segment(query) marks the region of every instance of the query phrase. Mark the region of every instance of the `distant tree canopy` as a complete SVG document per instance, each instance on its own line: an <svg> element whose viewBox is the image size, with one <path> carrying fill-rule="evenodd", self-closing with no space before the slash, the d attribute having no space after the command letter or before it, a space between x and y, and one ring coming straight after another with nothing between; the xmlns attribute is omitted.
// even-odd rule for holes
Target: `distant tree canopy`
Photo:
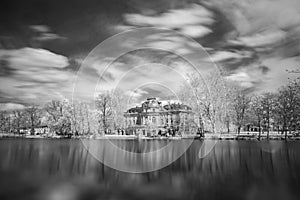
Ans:
<svg viewBox="0 0 300 200"><path fill-rule="evenodd" d="M216 133L235 132L239 134L242 128L250 125L258 128L259 138L262 133L266 132L268 137L272 127L287 137L287 133L299 133L300 129L300 81L297 79L290 82L273 93L264 93L256 94L246 89L231 81L225 80L216 74L212 73L203 79L194 75L189 77L190 87L184 87L180 92L179 96L181 101L192 108L199 118L200 129ZM124 118L123 113L125 108L127 107L124 96L120 91L109 92L109 91L98 95L95 99L95 110L89 103L52 100L43 106L38 106L34 104L28 106L24 109L9 111L0 111L0 123L2 132L12 132L16 134L21 134L20 129L25 128L30 129L30 134L35 134L35 127L45 125L49 127L51 131L59 135L76 135L80 136L97 134L105 134L115 130L124 128Z"/></svg>
<svg viewBox="0 0 300 200"><path fill-rule="evenodd" d="M247 125L251 125L258 128L260 138L261 131L262 132L266 131L268 138L271 126L282 132L287 138L287 132L300 132L300 83L299 79L290 82L283 87L279 88L277 92L269 93L263 93L257 94L242 87L238 83L223 79L214 73L212 73L204 79L195 75L190 77L190 88L184 87L181 91L180 96L181 100L191 106L196 113L201 117L204 129L214 133L227 133L232 132L232 127L234 127L236 133L241 133L241 128Z"/></svg>

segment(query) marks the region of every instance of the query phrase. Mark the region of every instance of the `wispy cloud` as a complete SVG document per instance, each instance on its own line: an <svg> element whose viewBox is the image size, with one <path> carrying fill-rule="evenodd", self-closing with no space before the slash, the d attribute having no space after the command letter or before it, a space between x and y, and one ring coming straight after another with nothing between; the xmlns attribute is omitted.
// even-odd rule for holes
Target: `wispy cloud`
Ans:
<svg viewBox="0 0 300 200"><path fill-rule="evenodd" d="M50 32L50 27L49 27L45 25L30 25L29 27L33 30L37 32L44 33Z"/></svg>
<svg viewBox="0 0 300 200"><path fill-rule="evenodd" d="M6 110L20 110L25 108L25 106L21 104L11 103L0 103L0 109L1 111Z"/></svg>
<svg viewBox="0 0 300 200"><path fill-rule="evenodd" d="M201 0L194 3L187 1L120 1L116 2L106 1L102 3L96 2L88 4L81 1L74 1L74 6L70 7L68 2L62 2L62 9L58 9L55 3L49 0L47 4L33 5L28 2L20 3L20 7L30 5L32 9L29 14L27 9L20 9L17 16L14 11L15 7L1 9L0 15L8 19L1 24L0 37L0 57L1 61L0 70L0 91L2 103L12 102L17 103L48 100L52 98L62 97L72 92L71 88L73 76L80 66L69 61L79 55L82 61L87 53L100 43L103 45L99 51L95 52L95 59L88 63L89 67L82 70L82 85L77 88L83 95L94 92L94 86L98 79L103 79L101 87L110 88L117 84L117 80L123 77L122 87L133 91L141 80L152 81L150 76L155 76L159 79L163 80L163 84L171 84L171 72L160 70L156 74L151 72L151 64L162 64L170 67L184 76L192 71L188 64L181 61L178 57L183 56L198 63L197 67L204 72L213 67L210 61L215 62L226 70L226 78L237 81L245 87L250 87L256 91L272 91L287 82L290 75L286 73L286 69L294 69L299 68L300 42L300 0ZM154 27L176 30L176 34L171 34L166 31L155 32L134 33L128 37L108 37L124 29ZM132 52L138 48L145 48L161 50L169 54L155 54L150 51L144 51ZM124 76L126 72L134 66L146 64L145 70L133 70L131 74ZM205 52L191 38L202 44L211 56L210 60ZM144 87L145 92L160 95L157 89L150 91L151 87ZM100 77L104 68L112 62L113 64L103 77ZM177 85L179 78L174 74L173 85ZM102 40L114 40L112 45ZM191 40L183 37L180 33L189 36Z"/></svg>
<svg viewBox="0 0 300 200"><path fill-rule="evenodd" d="M7 67L14 70L11 73L2 75L0 83L0 90L2 94L1 99L14 99L15 102L19 102L28 103L34 101L44 102L50 99L60 98L64 96L66 88L68 88L73 74L63 69L70 64L69 63L67 58L44 49L22 48L23 49L9 50L0 50L0 59L6 62Z"/></svg>
<svg viewBox="0 0 300 200"><path fill-rule="evenodd" d="M212 54L211 54L210 58L207 58L207 60L212 60L214 62L218 62L227 61L232 59L236 60L240 60L244 58L251 58L253 56L251 51L237 51L233 52L229 51L224 51L218 51Z"/></svg>
<svg viewBox="0 0 300 200"><path fill-rule="evenodd" d="M50 27L45 25L30 25L29 28L31 28L37 34L35 34L33 39L40 41L46 41L60 39L66 39L66 37L63 37L55 33L53 33Z"/></svg>
<svg viewBox="0 0 300 200"><path fill-rule="evenodd" d="M162 27L177 30L191 37L202 37L212 32L209 26L214 23L214 14L203 6L195 4L192 4L180 9L171 9L159 15L146 15L138 13L134 14L124 14L125 22L130 25L126 28L131 28L132 26L139 27ZM123 29L127 27L123 25L117 26L117 28L122 28Z"/></svg>
<svg viewBox="0 0 300 200"><path fill-rule="evenodd" d="M237 38L239 39L237 40L241 42L238 44L242 44L246 46L253 47L262 47L266 48L272 46L277 45L284 42L285 41L287 37L287 33L285 31L279 30L267 30L262 32L256 33L250 36L245 36Z"/></svg>
<svg viewBox="0 0 300 200"><path fill-rule="evenodd" d="M215 46L211 52L213 61L218 62L220 66L224 66L225 68L230 70L228 78L239 82L246 87L252 87L257 91L272 91L279 87L287 81L288 74L285 72L287 68L295 68L298 64L295 58L299 55L300 51L300 2L296 0L262 0L258 1L238 0L212 0L206 4L220 11L228 20L232 25L232 29L224 40L219 42L220 46ZM263 74L262 69L267 69ZM280 71L281 76L278 75Z"/></svg>
<svg viewBox="0 0 300 200"><path fill-rule="evenodd" d="M28 70L29 69L46 67L57 68L62 68L66 67L69 63L68 64L68 60L69 59L64 56L56 54L50 51L43 49L25 48L21 48L23 49L5 50L0 50L0 58L4 58L8 59L9 63L9 66L16 69L24 69Z"/></svg>

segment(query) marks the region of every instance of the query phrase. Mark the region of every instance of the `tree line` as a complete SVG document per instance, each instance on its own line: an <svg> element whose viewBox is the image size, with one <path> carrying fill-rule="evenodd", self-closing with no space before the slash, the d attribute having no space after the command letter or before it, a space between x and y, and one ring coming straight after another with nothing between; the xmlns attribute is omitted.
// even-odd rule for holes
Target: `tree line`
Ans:
<svg viewBox="0 0 300 200"><path fill-rule="evenodd" d="M123 129L123 112L124 106L121 95L116 92L108 92L98 95L95 99L94 106L89 103L85 103L77 101L72 102L66 99L64 100L53 100L42 106L32 104L23 109L8 111L0 111L1 132L6 133L22 134L21 130L25 129L29 129L31 135L35 135L35 128L38 127L45 126L50 128L50 132L55 133L58 135L64 135L85 136L92 135L96 133L101 134L106 134L114 130Z"/></svg>
<svg viewBox="0 0 300 200"><path fill-rule="evenodd" d="M240 134L242 130L246 130L255 129L258 133L258 138L260 138L262 133L266 133L268 138L271 131L276 131L282 134L287 138L288 134L299 134L300 128L300 84L299 80L292 80L274 92L256 93L238 85L237 83L224 79L220 74L212 73L204 78L193 75L189 77L189 81L190 87L184 87L179 93L179 97L182 102L192 107L198 119L200 127L207 132L218 133L235 133ZM28 106L24 109L9 111L0 111L1 132L21 134L20 130L25 128L30 130L30 134L35 135L35 127L46 126L50 128L51 132L61 135L72 135L79 136L92 135L96 133L101 134L106 134L117 130L124 129L124 119L123 114L127 106L124 97L121 92L114 91L101 94L96 97L94 105L77 101L71 102L67 100L53 100L47 103L43 106L38 106L34 104Z"/></svg>
<svg viewBox="0 0 300 200"><path fill-rule="evenodd" d="M194 110L198 115L204 130L208 130L214 133L230 133L234 132L240 134L242 129L248 131L255 128L258 133L259 140L262 133L266 133L268 139L271 131L276 131L279 133L284 134L286 139L288 134L299 134L300 128L300 83L299 79L291 80L285 85L273 92L264 92L256 93L246 88L241 86L236 82L225 79L220 73L214 72L203 78L196 75L189 76L189 88L185 87L181 90L180 96L181 100L187 104L192 106Z"/></svg>

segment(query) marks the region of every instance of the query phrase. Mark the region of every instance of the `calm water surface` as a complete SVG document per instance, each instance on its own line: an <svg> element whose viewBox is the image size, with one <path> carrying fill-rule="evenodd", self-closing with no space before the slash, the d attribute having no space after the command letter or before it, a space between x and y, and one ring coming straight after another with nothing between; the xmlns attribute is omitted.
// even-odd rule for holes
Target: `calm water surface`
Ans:
<svg viewBox="0 0 300 200"><path fill-rule="evenodd" d="M141 174L133 174L120 172L105 166L97 161L94 157L90 155L80 140L30 139L1 139L0 144L0 200L8 199L75 200L84 199L88 200L97 199L182 199L244 199L249 200L266 199L300 199L300 141L280 141L262 142L254 141L219 141L213 150L205 157L201 159L198 156L199 148L203 145L203 141L195 140L184 155L170 165L158 171ZM131 141L121 140L113 142L125 150L137 152L147 152L156 148L160 148L168 143L167 141ZM175 150L155 160L154 164L161 161L158 159L170 159ZM105 140L94 140L93 144L105 146Z"/></svg>

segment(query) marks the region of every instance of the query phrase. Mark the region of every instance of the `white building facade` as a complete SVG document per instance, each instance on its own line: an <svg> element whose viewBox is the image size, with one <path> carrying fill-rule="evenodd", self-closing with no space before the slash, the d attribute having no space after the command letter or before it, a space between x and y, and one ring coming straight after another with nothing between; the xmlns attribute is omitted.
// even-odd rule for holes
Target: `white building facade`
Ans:
<svg viewBox="0 0 300 200"><path fill-rule="evenodd" d="M146 136L167 135L173 135L195 134L199 126L199 122L197 122L198 117L196 117L194 113L190 107L186 105L179 103L168 103L163 106L163 103L156 98L152 97L154 98L149 98L140 105L142 106L138 106L131 108L124 113L125 121L126 133L130 135L142 135Z"/></svg>

